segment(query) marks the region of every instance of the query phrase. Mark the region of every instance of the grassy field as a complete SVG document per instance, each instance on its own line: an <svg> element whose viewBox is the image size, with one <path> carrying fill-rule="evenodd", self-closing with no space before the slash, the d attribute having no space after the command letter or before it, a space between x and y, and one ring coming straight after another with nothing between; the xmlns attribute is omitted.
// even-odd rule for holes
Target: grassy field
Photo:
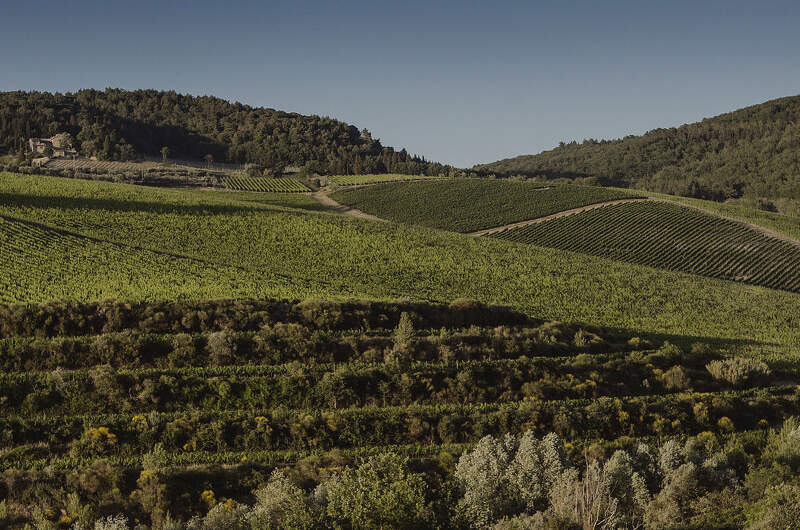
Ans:
<svg viewBox="0 0 800 530"><path fill-rule="evenodd" d="M270 178L258 177L236 176L226 176L223 181L226 188L238 191L261 192L277 192L281 193L292 192L306 192L311 190L298 179L292 178Z"/></svg>
<svg viewBox="0 0 800 530"><path fill-rule="evenodd" d="M332 183L341 186L348 186L370 184L416 180L437 179L441 177L431 177L423 175L387 174L368 174L364 175L334 175L327 178Z"/></svg>
<svg viewBox="0 0 800 530"><path fill-rule="evenodd" d="M415 299L446 300L462 297L512 305L540 318L593 323L643 332L671 334L690 342L693 337L711 337L723 341L761 341L772 344L796 344L800 331L794 317L799 298L795 294L639 266L585 255L485 238L475 238L416 227L372 222L309 210L311 198L275 195L271 203L241 200L238 193L168 190L53 178L3 174L0 178L0 214L16 223L23 221L39 223L33 227L81 251L45 252L26 238L9 234L2 244L21 266L0 270L4 300L40 302L56 298L91 300L110 298L140 300L289 297L378 298L410 297ZM279 205L282 197L290 198L292 207Z"/></svg>
<svg viewBox="0 0 800 530"><path fill-rule="evenodd" d="M694 210L661 202L648 201L613 205L561 218L498 233L494 236L506 240L580 252L666 269L743 282L796 292L800 292L800 248L777 238L770 237L743 225Z"/></svg>
<svg viewBox="0 0 800 530"><path fill-rule="evenodd" d="M502 180L474 179L460 179L444 181L386 184L336 192L331 196L341 203L388 220L465 233L531 219L590 204L618 199L636 197L635 193L596 187L574 186L559 186L549 187L538 184Z"/></svg>

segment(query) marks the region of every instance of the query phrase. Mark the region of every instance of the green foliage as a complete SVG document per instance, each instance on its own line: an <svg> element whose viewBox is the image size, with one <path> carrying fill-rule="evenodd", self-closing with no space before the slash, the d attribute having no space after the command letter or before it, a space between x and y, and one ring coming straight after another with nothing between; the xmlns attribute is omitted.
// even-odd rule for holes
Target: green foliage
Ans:
<svg viewBox="0 0 800 530"><path fill-rule="evenodd" d="M366 131L330 118L300 115L263 108L255 108L206 96L200 97L178 94L173 91L107 89L103 91L88 89L74 93L54 94L43 92L0 92L0 146L11 147L21 137L48 137L61 131L72 134L81 153L88 156L98 154L104 159L126 159L133 153L166 159L171 156L199 161L209 154L216 160L241 164L254 163L265 167L282 169L286 165L300 166L313 173L372 173L437 174L453 172L453 168L383 146Z"/></svg>
<svg viewBox="0 0 800 530"><path fill-rule="evenodd" d="M391 454L372 457L355 469L349 468L339 476L326 483L324 492L327 502L327 513L333 520L341 522L354 529L391 528L430 528L433 523L433 513L427 499L427 485L422 474L409 472L407 459Z"/></svg>
<svg viewBox="0 0 800 530"><path fill-rule="evenodd" d="M389 174L362 174L360 175L333 175L327 178L333 184L341 186L346 186L372 184L410 180L415 180L427 178L438 178L438 176L430 177L423 175Z"/></svg>
<svg viewBox="0 0 800 530"><path fill-rule="evenodd" d="M786 420L779 430L771 432L766 446L762 454L762 459L767 465L788 466L793 470L800 469L800 421L795 417L791 417Z"/></svg>
<svg viewBox="0 0 800 530"><path fill-rule="evenodd" d="M573 142L536 155L527 155L475 167L480 172L486 173L535 175L550 178L583 178L607 183L611 182L665 193L717 200L747 196L753 198L798 198L797 178L800 173L800 162L795 155L800 144L800 128L797 124L800 116L800 96L773 100L678 128L656 129L641 136L628 136L623 139L608 141L587 140L580 144Z"/></svg>
<svg viewBox="0 0 800 530"><path fill-rule="evenodd" d="M318 513L320 508L307 496L305 492L292 482L285 472L275 470L266 486L255 492L256 502L246 519L253 530L274 529L298 530L319 527L322 514Z"/></svg>
<svg viewBox="0 0 800 530"><path fill-rule="evenodd" d="M3 222L23 230L0 243L8 252L0 252L0 297L9 301L39 302L65 297L87 301L114 298L129 300L191 300L230 297L262 298L349 297L384 299L407 295L413 298L449 300L461 297L502 302L544 319L588 322L644 334L655 332L725 340L762 341L790 344L800 339L800 330L785 318L797 307L796 296L662 271L530 246L509 244L489 238L466 238L458 235L290 209L249 201L227 200L227 194L165 190L52 178L3 175L0 179L0 215L33 221L39 226L11 220Z"/></svg>
<svg viewBox="0 0 800 530"><path fill-rule="evenodd" d="M126 516L119 514L121 515L116 515L104 517L96 521L94 525L94 530L126 530L130 529L128 520Z"/></svg>
<svg viewBox="0 0 800 530"><path fill-rule="evenodd" d="M767 489L765 496L749 509L747 515L747 530L790 529L800 528L800 487L793 484L780 484Z"/></svg>
<svg viewBox="0 0 800 530"><path fill-rule="evenodd" d="M460 232L470 232L545 216L565 210L600 202L635 197L632 193L602 188L583 186L564 186L544 187L529 183L480 179L459 179L444 181L384 184L340 191L332 195L337 201L382 218L404 223L414 224Z"/></svg>
<svg viewBox="0 0 800 530"><path fill-rule="evenodd" d="M769 236L736 222L723 219L695 210L661 202L646 201L613 205L499 233L494 236L506 240L586 253L639 264L793 291L800 293L800 248L788 242Z"/></svg>
<svg viewBox="0 0 800 530"><path fill-rule="evenodd" d="M464 494L458 505L458 515L474 527L485 527L500 518L517 514L521 510L526 510L530 513L545 509L549 503L549 495L556 482L565 470L566 458L563 441L552 432L539 441L532 431L528 431L518 440L508 435L500 439L489 436L482 438L473 450L462 454L455 469L454 476Z"/></svg>
<svg viewBox="0 0 800 530"><path fill-rule="evenodd" d="M226 188L239 191L260 192L306 192L310 189L298 179L290 178L243 177L237 176L231 176L224 179L224 184Z"/></svg>
<svg viewBox="0 0 800 530"><path fill-rule="evenodd" d="M394 344L396 348L408 348L415 336L415 332L413 323L408 313L403 311L397 326L394 331Z"/></svg>
<svg viewBox="0 0 800 530"><path fill-rule="evenodd" d="M763 380L770 376L771 372L767 364L762 361L756 359L737 357L720 360L711 361L706 367L709 373L716 379L723 380L728 382L735 386L742 386Z"/></svg>

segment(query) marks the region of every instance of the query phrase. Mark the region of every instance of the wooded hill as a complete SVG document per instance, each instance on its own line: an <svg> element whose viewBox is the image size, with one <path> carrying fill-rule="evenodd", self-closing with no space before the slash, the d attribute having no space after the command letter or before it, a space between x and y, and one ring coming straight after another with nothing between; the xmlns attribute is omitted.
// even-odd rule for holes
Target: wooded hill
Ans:
<svg viewBox="0 0 800 530"><path fill-rule="evenodd" d="M774 100L676 128L654 129L641 136L630 136L612 141L588 139L583 142L562 143L557 148L534 155L525 155L474 167L477 171L502 175L519 174L552 178L589 178L599 183L620 185L679 195L718 200L743 197L757 199L800 199L800 95Z"/></svg>
<svg viewBox="0 0 800 530"><path fill-rule="evenodd" d="M71 133L81 154L107 160L130 160L145 156L161 156L163 147L168 147L170 157L199 160L210 153L217 162L252 163L279 170L286 166L303 166L307 171L323 174L399 173L436 175L448 173L454 169L383 145L367 131L331 118L296 114L232 103L215 97L182 95L172 91L107 89L103 91L88 89L74 93L18 92L0 93L0 152L18 153L30 137L47 137L62 132Z"/></svg>

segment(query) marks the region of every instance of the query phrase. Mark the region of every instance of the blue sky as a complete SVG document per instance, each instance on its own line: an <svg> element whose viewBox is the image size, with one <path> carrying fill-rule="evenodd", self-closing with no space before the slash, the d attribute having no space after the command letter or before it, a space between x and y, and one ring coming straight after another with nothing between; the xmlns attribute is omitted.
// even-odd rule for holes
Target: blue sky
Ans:
<svg viewBox="0 0 800 530"><path fill-rule="evenodd" d="M618 137L686 123L777 97L800 94L800 2L699 2L666 1L608 2L445 2L429 1L379 2L198 2L39 2L3 2L0 46L0 90L72 91L84 87L157 88L195 94L208 94L253 105L338 118L368 129L384 143L461 167L551 148L562 140Z"/></svg>

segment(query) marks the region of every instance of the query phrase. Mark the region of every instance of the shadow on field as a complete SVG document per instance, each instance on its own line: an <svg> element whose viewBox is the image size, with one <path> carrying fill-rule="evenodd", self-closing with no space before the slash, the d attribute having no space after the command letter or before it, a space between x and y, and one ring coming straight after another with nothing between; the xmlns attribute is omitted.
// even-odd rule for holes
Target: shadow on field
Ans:
<svg viewBox="0 0 800 530"><path fill-rule="evenodd" d="M56 208L74 210L88 209L115 212L145 212L163 214L209 215L221 215L253 212L262 210L255 203L251 206L244 204L232 205L208 203L195 204L165 203L116 199L104 199L85 197L73 197L52 195L42 196L26 194L0 192L0 206L31 208Z"/></svg>
<svg viewBox="0 0 800 530"><path fill-rule="evenodd" d="M693 344L697 343L701 343L718 348L725 348L751 346L774 346L779 343L773 342L767 342L748 339L738 339L696 335L687 335L649 332L627 328L622 328L604 327L603 329L607 332L612 340L624 341L631 337L638 337L649 342L657 347L667 341L686 350L690 349ZM591 327L590 323L580 325Z"/></svg>

